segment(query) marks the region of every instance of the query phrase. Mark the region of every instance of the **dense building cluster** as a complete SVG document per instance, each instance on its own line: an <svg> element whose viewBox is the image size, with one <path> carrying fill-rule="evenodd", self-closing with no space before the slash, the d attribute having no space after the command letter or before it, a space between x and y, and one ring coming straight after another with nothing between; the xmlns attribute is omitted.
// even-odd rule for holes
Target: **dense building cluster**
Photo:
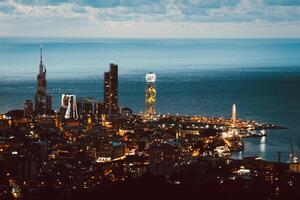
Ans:
<svg viewBox="0 0 300 200"><path fill-rule="evenodd" d="M156 95L156 91L152 79L147 82L146 93L146 105L146 114L136 115L129 108L118 106L118 66L110 63L110 71L104 73L104 91L103 103L95 99L81 98L68 94L62 94L60 111L52 111L51 97L46 95L46 71L41 57L35 105L31 100L24 100L24 110L14 110L0 116L0 199L40 199L50 197L57 199L71 199L72 195L89 192L95 192L107 185L125 183L130 180L141 180L160 176L168 188L178 185L187 185L193 187L201 187L208 184L213 188L221 189L227 187L232 190L233 185L241 191L246 187L254 183L259 183L269 190L267 197L278 197L289 192L294 192L293 188L300 184L299 177L300 165L294 161L289 164L267 162L257 158L251 158L240 160L234 160L229 157L233 151L239 151L243 149L242 137L246 135L251 131L259 131L264 128L274 128L274 125L262 125L255 122L236 119L236 108L234 104L232 119L202 117L198 116L164 115L156 114L153 102Z"/></svg>

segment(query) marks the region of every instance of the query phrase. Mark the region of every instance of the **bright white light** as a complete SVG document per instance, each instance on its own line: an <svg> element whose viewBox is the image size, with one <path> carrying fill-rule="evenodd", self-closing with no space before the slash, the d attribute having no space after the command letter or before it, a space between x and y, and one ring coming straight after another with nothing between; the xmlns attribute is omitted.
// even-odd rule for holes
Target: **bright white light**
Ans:
<svg viewBox="0 0 300 200"><path fill-rule="evenodd" d="M156 81L156 75L153 73L147 73L145 78L146 80L146 82L152 82L152 83Z"/></svg>

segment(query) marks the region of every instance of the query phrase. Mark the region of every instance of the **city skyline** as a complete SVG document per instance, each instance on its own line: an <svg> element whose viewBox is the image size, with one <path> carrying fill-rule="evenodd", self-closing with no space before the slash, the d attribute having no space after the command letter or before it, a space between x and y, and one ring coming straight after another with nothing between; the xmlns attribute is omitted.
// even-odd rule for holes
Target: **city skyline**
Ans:
<svg viewBox="0 0 300 200"><path fill-rule="evenodd" d="M46 0L40 1L5 0L0 3L0 25L2 29L0 36L39 37L104 37L127 38L262 38L278 38L299 37L300 33L300 1L296 0L227 0L223 1L217 0L210 1L198 0L136 0L130 1L112 0L102 1L80 0L71 1L67 0L60 1Z"/></svg>
<svg viewBox="0 0 300 200"><path fill-rule="evenodd" d="M53 112L57 111L62 113L62 117L66 119L70 119L74 120L78 119L77 103L76 99L76 95L66 94L61 93L60 109L56 110L52 110L53 106L58 102L52 102L52 96L47 91L47 82L46 75L47 71L45 66L43 62L43 47L44 46L40 45L40 59L39 68L37 76L37 91L35 95L33 108L33 101L30 99L25 99L23 106L24 113L24 117L35 115L53 115ZM103 97L101 108L96 108L100 110L96 113L102 113L108 116L117 116L121 111L121 107L118 102L118 78L118 65L110 62L109 67L109 71L104 72L103 77ZM145 110L142 114L145 119L150 121L157 120L156 116L161 114L156 110L156 103L157 93L155 83L157 78L155 73L151 72L147 72L145 76L146 85L145 92ZM231 116L232 114L231 120L234 128L237 118L236 117L236 106L237 105L233 104L232 109ZM90 103L93 101L99 101L94 99L89 99ZM126 105L122 105L123 109L128 107ZM84 102L86 97L78 97L83 99ZM39 99L45 99L42 101ZM98 102L99 106L101 103ZM95 108L91 109L94 110Z"/></svg>
<svg viewBox="0 0 300 200"><path fill-rule="evenodd" d="M149 199L180 199L281 200L300 200L300 108L300 0L0 0L0 200L56 200L96 199L108 197L112 199Z"/></svg>
<svg viewBox="0 0 300 200"><path fill-rule="evenodd" d="M139 193L155 199L158 194L165 199L191 199L197 197L212 199L299 199L300 171L299 152L300 148L299 125L299 96L300 74L299 59L300 39L211 39L137 39L95 39L85 40L0 38L0 73L0 100L0 200L71 199L95 199L106 196L113 198L140 198ZM37 46L45 43L47 51L45 57L41 45L39 57ZM24 74L30 79L21 79Z"/></svg>
<svg viewBox="0 0 300 200"><path fill-rule="evenodd" d="M81 195L89 194L89 199L94 199L98 192L111 195L105 188L110 185L114 190L118 188L117 184L126 184L132 181L142 187L161 181L166 185L159 189L165 191L169 188L180 186L176 191L180 195L186 195L187 189L207 187L212 191L227 188L225 192L239 198L235 191L241 192L243 197L249 182L254 185L250 188L262 189L256 186L257 183L263 183L263 190L250 196L265 197L284 197L299 194L294 190L300 179L293 177L298 175L300 171L300 165L297 153L290 141L291 151L289 162L282 162L282 152L277 152L277 162L266 161L257 156L248 157L237 159L233 157L234 153L242 153L245 147L243 142L250 138L259 138L263 146L267 136L266 131L278 130L283 131L289 127L237 118L237 104L232 104L231 118L219 117L208 117L200 115L165 114L157 115L156 104L156 75L152 72L147 73L145 77L146 84L145 91L145 113L134 114L129 107L121 107L118 103L119 96L118 65L111 63L108 71L104 72L103 85L103 103L93 99L79 99L74 95L61 95L61 110L54 112L47 112L47 108L52 106L52 101L47 98L46 85L46 71L43 61L41 48L39 71L37 78L37 94L41 96L42 101L37 98L35 109L31 100L24 100L24 110L12 110L5 114L0 114L0 157L0 176L1 180L0 197L7 199L40 199L39 195L50 199L64 197L74 199L81 198L76 194ZM204 190L203 196L217 197L223 195L222 191L212 194ZM132 189L138 194L137 187L129 185L127 189ZM191 190L188 194L194 196L198 194ZM82 91L91 89L85 86ZM242 185L237 190L236 184ZM273 178L282 181L274 182ZM51 193L52 189L59 193ZM141 180L146 182L140 184Z"/></svg>

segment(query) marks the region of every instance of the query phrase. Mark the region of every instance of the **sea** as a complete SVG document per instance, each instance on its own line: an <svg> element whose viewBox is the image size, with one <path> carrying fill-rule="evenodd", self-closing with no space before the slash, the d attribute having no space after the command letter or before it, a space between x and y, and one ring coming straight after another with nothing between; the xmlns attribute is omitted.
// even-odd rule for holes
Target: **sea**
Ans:
<svg viewBox="0 0 300 200"><path fill-rule="evenodd" d="M0 112L4 113L13 109L22 109L24 99L33 99L36 88L36 75L38 71L40 55L40 46L43 45L43 61L47 69L47 93L52 95L55 110L59 108L61 95L65 93L74 94L78 97L88 97L103 101L103 73L109 69L109 63L115 63L119 65L119 105L133 109L134 114L143 111L144 107L145 73L152 72L156 74L157 100L157 112L162 114L166 113L223 117L231 118L231 110L232 104L236 104L238 118L288 127L290 129L267 131L267 137L245 139L245 151L236 153L232 156L239 159L250 156L258 156L266 160L273 161L278 161L278 152L281 152L281 162L288 162L291 151L290 142L296 152L300 154L300 114L300 39L152 39L78 38L22 38L0 37Z"/></svg>

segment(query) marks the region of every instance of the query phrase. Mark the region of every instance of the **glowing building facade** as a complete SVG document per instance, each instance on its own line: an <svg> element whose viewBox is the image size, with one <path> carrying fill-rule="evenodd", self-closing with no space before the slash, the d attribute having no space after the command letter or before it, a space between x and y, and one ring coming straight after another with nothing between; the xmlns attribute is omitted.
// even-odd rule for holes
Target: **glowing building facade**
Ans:
<svg viewBox="0 0 300 200"><path fill-rule="evenodd" d="M67 119L78 119L77 105L76 100L76 96L74 95L68 95L64 94L62 95L61 104L62 109L63 107L64 113L64 118Z"/></svg>
<svg viewBox="0 0 300 200"><path fill-rule="evenodd" d="M236 106L237 105L233 104L232 109L232 126L235 127L236 125L236 117L237 111Z"/></svg>
<svg viewBox="0 0 300 200"><path fill-rule="evenodd" d="M112 116L115 116L119 114L118 97L118 65L111 63L110 66L110 71L104 73L104 96L103 94L104 100L103 98L105 114Z"/></svg>
<svg viewBox="0 0 300 200"><path fill-rule="evenodd" d="M156 102L156 85L155 87L156 75L153 73L148 73L145 78L146 80L145 99L145 109L144 118L147 120L154 120L156 117L156 108L155 110Z"/></svg>

